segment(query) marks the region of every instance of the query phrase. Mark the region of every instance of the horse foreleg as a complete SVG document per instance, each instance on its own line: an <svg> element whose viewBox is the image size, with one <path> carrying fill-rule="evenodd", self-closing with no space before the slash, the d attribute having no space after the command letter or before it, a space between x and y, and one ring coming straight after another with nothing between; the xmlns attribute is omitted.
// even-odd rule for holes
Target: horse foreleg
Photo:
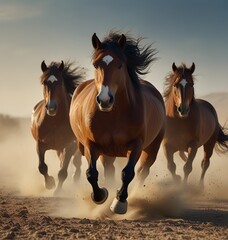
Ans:
<svg viewBox="0 0 228 240"><path fill-rule="evenodd" d="M166 143L163 147L164 153L167 160L167 166L172 175L172 176L174 180L175 181L180 182L181 178L180 176L176 174L176 163L175 165L173 156L175 151L174 151L172 147L171 147L167 144Z"/></svg>
<svg viewBox="0 0 228 240"><path fill-rule="evenodd" d="M130 154L128 162L124 169L122 171L122 185L120 189L117 193L117 195L112 204L110 208L112 212L119 214L123 214L127 212L127 200L126 200L128 196L128 186L133 179L135 175L135 173L134 169L137 162L141 154L142 150L142 146L141 141L138 141L133 147L133 149L131 153Z"/></svg>
<svg viewBox="0 0 228 240"><path fill-rule="evenodd" d="M75 172L73 176L73 178L74 182L78 182L81 175L81 168L82 162L81 158L82 156L79 150L77 149L73 157L73 163L75 167Z"/></svg>
<svg viewBox="0 0 228 240"><path fill-rule="evenodd" d="M60 162L61 160L61 168L58 173L58 184L56 189L54 193L54 195L57 195L61 191L63 183L67 177L68 174L67 171L71 157L72 157L74 151L73 151L71 147L67 147L62 150L60 155L58 156L61 156Z"/></svg>
<svg viewBox="0 0 228 240"><path fill-rule="evenodd" d="M96 165L98 157L99 157L99 153L93 148L92 152L90 149L90 155L87 150L85 153L86 157L89 163L89 166L86 172L87 179L91 185L93 190L93 191L91 195L92 200L97 204L101 204L105 202L108 196L108 192L107 189L103 188L100 188L98 184L98 173Z"/></svg>
<svg viewBox="0 0 228 240"><path fill-rule="evenodd" d="M188 149L188 157L187 161L184 166L183 171L184 169L184 183L188 183L187 182L188 177L192 170L192 164L197 152L197 143L193 143Z"/></svg>
<svg viewBox="0 0 228 240"><path fill-rule="evenodd" d="M46 151L42 146L41 144L37 143L37 151L39 159L39 164L38 168L40 173L44 176L45 180L45 186L47 189L51 189L55 187L55 181L53 177L48 175L48 168L46 164L45 163L45 151Z"/></svg>
<svg viewBox="0 0 228 240"><path fill-rule="evenodd" d="M104 168L104 177L106 182L114 184L113 183L113 182L115 179L115 169L114 165L115 157L110 157L105 155L101 155L100 157L100 161L101 161Z"/></svg>

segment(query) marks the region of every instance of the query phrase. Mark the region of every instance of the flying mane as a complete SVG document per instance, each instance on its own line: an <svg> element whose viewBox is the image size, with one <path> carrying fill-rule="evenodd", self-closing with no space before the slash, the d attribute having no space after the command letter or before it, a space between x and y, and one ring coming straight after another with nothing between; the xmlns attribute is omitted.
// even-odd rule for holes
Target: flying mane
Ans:
<svg viewBox="0 0 228 240"><path fill-rule="evenodd" d="M120 59L125 61L127 64L128 72L131 79L134 85L138 87L139 85L139 75L144 75L148 73L150 64L155 60L156 60L155 55L157 54L157 50L152 48L150 44L145 46L141 46L140 44L143 39L144 38L139 38L135 39L130 36L129 34L125 34L127 41L124 50L121 50L118 45L118 41L120 38L122 34L117 31L111 31L103 40L101 48L95 50L92 57L95 59L97 55L101 52L111 49Z"/></svg>

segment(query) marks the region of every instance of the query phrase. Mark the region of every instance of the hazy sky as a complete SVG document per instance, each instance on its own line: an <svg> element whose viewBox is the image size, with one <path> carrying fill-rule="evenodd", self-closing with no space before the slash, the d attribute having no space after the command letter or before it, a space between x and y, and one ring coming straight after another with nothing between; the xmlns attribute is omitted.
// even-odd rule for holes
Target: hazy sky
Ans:
<svg viewBox="0 0 228 240"><path fill-rule="evenodd" d="M154 43L154 47L159 51L158 55L159 59L152 66L150 72L145 78L151 82L163 93L164 77L171 71L171 65L175 61L177 66L183 62L190 66L193 61L197 64L195 73L197 80L195 87L197 97L213 92L228 92L228 0L121 0L0 0L0 67L1 71L0 80L0 113L9 114L15 116L30 116L33 107L42 97L42 88L40 84L41 71L40 66L42 59L48 64L52 61L70 60L75 61L79 65L88 69L87 78L93 77L93 68L91 62L92 47L91 40L92 35L95 31L101 40L112 28L126 32L130 31L131 35L135 37L145 37L143 44Z"/></svg>

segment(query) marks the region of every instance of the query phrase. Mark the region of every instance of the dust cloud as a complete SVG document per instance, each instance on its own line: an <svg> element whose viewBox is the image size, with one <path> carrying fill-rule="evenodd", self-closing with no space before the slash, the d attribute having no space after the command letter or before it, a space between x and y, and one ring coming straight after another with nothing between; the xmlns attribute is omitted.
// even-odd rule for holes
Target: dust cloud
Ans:
<svg viewBox="0 0 228 240"><path fill-rule="evenodd" d="M167 168L162 149L160 149L157 160L151 168L150 173L143 186L138 186L136 178L133 180L129 187L128 208L127 214L120 216L111 213L109 207L116 194L117 189L121 186L120 173L127 159L117 158L115 162L116 172L116 182L109 184L104 180L103 172L103 168L98 161L98 168L100 173L99 178L100 186L108 188L109 196L106 202L101 205L94 204L90 198L91 188L86 178L85 173L87 167L87 163L83 156L82 172L80 180L77 184L73 183L72 176L75 170L74 165L70 163L68 171L68 178L64 183L62 196L58 198L53 197L53 190L46 190L44 186L44 179L38 170L38 157L35 150L35 142L30 132L30 119L11 119L11 124L0 121L0 128L2 132L0 143L0 187L5 188L12 189L16 194L31 197L52 197L56 205L50 214L54 216L67 217L91 218L128 219L152 219L158 217L168 217L177 216L183 212L187 208L192 207L200 203L205 202L220 206L221 202L228 199L228 154L218 156L215 152L212 157L210 166L206 174L204 190L199 187L199 182L201 170L201 162L203 155L202 148L198 150L197 155L193 163L193 170L189 177L189 182L188 186L174 184ZM46 162L49 168L49 174L53 176L57 183L57 176L59 169L59 161L55 153L50 151L46 155ZM175 161L177 165L177 173L183 177L183 167L184 163L176 154ZM228 113L220 112L222 119L226 119Z"/></svg>

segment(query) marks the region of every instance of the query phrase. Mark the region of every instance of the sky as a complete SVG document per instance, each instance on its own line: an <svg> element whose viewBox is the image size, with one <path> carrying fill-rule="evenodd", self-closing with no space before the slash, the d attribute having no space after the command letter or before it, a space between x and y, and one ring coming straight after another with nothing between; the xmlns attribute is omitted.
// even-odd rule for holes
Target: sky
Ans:
<svg viewBox="0 0 228 240"><path fill-rule="evenodd" d="M162 94L166 75L171 71L173 61L179 66L182 62L189 66L194 62L196 66L195 75L197 80L195 86L196 98L215 92L228 92L228 79L227 75L228 65L228 0L222 0L102 0L0 0L0 68L1 72L0 79L0 113L21 117L29 117L35 104L43 98L40 80L41 73L40 65L43 60L48 64L52 61L74 61L76 65L86 68L86 77L89 79L93 77L94 71L91 60L93 49L91 39L94 32L102 40L104 36L108 34L110 30L115 29L124 33L128 32L134 37L144 37L142 45L151 44L158 50L157 61L153 63L148 74L144 78L152 83Z"/></svg>

